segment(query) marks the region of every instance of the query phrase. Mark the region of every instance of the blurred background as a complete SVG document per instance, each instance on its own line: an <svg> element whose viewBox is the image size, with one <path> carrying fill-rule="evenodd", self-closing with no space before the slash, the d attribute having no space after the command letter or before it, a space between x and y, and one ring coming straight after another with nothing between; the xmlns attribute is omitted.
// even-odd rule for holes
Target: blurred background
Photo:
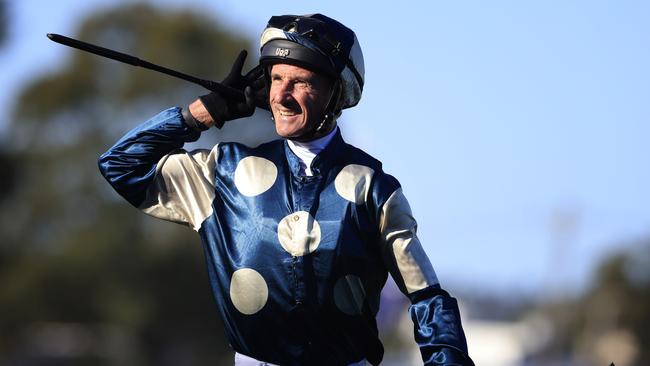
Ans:
<svg viewBox="0 0 650 366"><path fill-rule="evenodd" d="M258 36L271 15L322 12L353 28L362 46L367 66L363 101L340 118L344 138L383 161L385 170L399 178L419 223L419 235L444 287L459 299L470 352L477 365L650 365L650 143L650 3L642 1L521 1L381 2L330 1L320 5L282 1L251 3L232 1L157 1L61 0L54 2L0 0L0 109L0 249L0 365L231 365L233 354L227 344L211 296L198 237L189 229L148 218L120 199L98 175L96 158L132 127L168 106L184 106L206 91L182 81L61 46L46 39L46 32L59 33L108 47L204 78L221 80L240 49L249 49L249 68L258 55ZM414 346L406 299L390 282L384 291L379 320L388 365L416 365L421 362ZM275 138L268 114L257 113L254 117L205 134L192 148L232 139L254 145Z"/></svg>

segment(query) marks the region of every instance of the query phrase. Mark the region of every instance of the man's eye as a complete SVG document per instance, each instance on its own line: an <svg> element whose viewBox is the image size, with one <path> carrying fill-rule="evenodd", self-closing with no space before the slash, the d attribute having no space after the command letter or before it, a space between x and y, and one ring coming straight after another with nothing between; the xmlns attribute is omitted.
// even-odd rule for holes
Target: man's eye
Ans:
<svg viewBox="0 0 650 366"><path fill-rule="evenodd" d="M308 81L304 80L298 80L294 83L302 87L310 87L311 85Z"/></svg>

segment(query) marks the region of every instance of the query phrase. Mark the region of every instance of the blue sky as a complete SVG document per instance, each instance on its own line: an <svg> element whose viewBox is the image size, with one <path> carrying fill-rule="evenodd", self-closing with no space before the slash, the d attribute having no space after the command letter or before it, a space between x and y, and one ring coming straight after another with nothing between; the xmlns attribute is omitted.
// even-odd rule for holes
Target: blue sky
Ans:
<svg viewBox="0 0 650 366"><path fill-rule="evenodd" d="M420 238L443 283L489 290L545 291L551 289L584 289L596 264L626 242L650 235L650 82L650 3L642 1L438 1L406 2L400 7L394 2L327 1L316 7L313 2L250 2L200 0L193 2L195 9L213 16L232 30L256 38L272 14L323 12L354 29L362 46L366 63L366 85L360 106L344 113L341 123L346 139L383 160L385 170L400 179L418 221ZM9 108L18 88L33 76L57 69L70 51L45 39L46 32L73 34L79 21L87 14L115 2L63 0L51 3L30 0L11 3L11 37L0 55L3 88L0 92L0 107ZM178 8L186 7L187 2L163 0L149 3ZM7 128L2 120L0 131Z"/></svg>

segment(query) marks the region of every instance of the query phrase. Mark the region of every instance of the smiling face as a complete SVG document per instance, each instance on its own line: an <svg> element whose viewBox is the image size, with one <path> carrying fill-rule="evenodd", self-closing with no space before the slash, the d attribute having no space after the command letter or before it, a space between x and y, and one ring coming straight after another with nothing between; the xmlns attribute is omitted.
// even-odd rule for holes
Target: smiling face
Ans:
<svg viewBox="0 0 650 366"><path fill-rule="evenodd" d="M271 110L274 116L276 131L282 138L297 139L314 130L322 121L326 107L331 95L331 83L329 79L312 71L296 66L285 64L274 64L269 72L271 81L269 99Z"/></svg>

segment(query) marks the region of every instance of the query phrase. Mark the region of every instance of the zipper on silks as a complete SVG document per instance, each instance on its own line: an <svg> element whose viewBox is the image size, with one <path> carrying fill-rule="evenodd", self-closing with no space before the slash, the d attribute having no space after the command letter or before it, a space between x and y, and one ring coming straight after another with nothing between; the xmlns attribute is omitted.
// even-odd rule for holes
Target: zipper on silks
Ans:
<svg viewBox="0 0 650 366"><path fill-rule="evenodd" d="M296 256L292 256L292 271L294 279L294 301L295 305L300 305L302 304L302 300L299 294L300 289L298 276L298 272L296 267L299 260L300 259Z"/></svg>
<svg viewBox="0 0 650 366"><path fill-rule="evenodd" d="M294 304L298 306L302 305L303 300L301 297L301 291L299 281L299 275L297 266L300 259L297 255L292 255L291 262L291 269L293 277L293 284L294 292L293 290ZM301 196L300 196L305 180L305 176L300 176L296 185L296 192L292 192L294 197L294 213L301 209ZM292 239L296 236L292 235Z"/></svg>

